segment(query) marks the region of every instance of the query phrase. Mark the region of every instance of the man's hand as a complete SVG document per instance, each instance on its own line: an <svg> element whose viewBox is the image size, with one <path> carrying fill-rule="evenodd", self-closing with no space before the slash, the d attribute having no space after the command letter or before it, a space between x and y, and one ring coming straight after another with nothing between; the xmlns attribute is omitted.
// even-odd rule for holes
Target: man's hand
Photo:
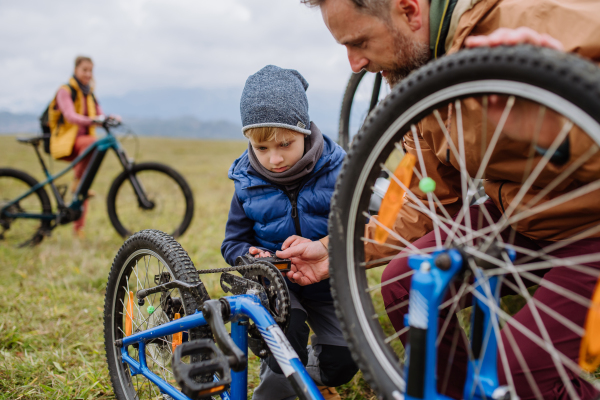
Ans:
<svg viewBox="0 0 600 400"><path fill-rule="evenodd" d="M466 38L465 42L465 46L469 48L478 47L494 47L504 45L511 45L528 44L550 48L561 51L565 51L561 42L546 34L541 34L527 27L521 27L516 29L500 28L489 35L473 36Z"/></svg>
<svg viewBox="0 0 600 400"><path fill-rule="evenodd" d="M289 248L289 247L293 247L301 243L311 242L311 240L297 235L294 235L287 238L282 245L282 250L285 250Z"/></svg>
<svg viewBox="0 0 600 400"><path fill-rule="evenodd" d="M329 270L328 251L320 241L303 241L283 251L277 251L276 256L282 258L290 258L292 263L291 269L286 276L293 282L303 286L319 282L325 279L329 278Z"/></svg>
<svg viewBox="0 0 600 400"><path fill-rule="evenodd" d="M271 257L271 256L270 252L259 249L255 247L250 247L249 252L250 254L255 256L257 258Z"/></svg>

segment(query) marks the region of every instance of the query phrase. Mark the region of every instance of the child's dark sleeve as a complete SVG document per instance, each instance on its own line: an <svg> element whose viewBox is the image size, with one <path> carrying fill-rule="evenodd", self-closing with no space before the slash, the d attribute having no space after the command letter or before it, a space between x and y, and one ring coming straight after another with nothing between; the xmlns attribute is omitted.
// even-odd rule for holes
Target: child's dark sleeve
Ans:
<svg viewBox="0 0 600 400"><path fill-rule="evenodd" d="M252 219L248 218L244 211L241 203L234 192L232 200L225 232L225 238L221 247L221 252L225 260L228 264L233 266L237 257L248 253L250 247L255 247L266 250L259 246L255 239L253 230L254 222Z"/></svg>

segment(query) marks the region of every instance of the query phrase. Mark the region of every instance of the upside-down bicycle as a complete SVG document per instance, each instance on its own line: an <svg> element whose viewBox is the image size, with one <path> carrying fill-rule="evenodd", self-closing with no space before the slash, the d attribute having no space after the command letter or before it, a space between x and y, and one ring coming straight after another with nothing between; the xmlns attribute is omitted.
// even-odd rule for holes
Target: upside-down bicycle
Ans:
<svg viewBox="0 0 600 400"><path fill-rule="evenodd" d="M600 216L595 207L600 189L600 72L595 64L575 56L529 46L466 50L433 62L405 78L369 115L348 153L333 199L330 220L330 266L334 299L349 345L366 380L382 399L446 399L450 397L473 399L564 398L595 398L600 388L596 370L600 364L600 289L594 289L600 273ZM455 185L442 194L430 177L440 172L426 169L425 157L437 157L445 171L454 170L440 179L454 178ZM389 177L389 187L376 219L369 215L369 204L383 171ZM402 225L394 226L401 211L412 218L430 219L422 239ZM533 117L517 138L508 135L513 123L527 121L518 112L524 109ZM481 179L490 185L485 191L498 201L494 204L475 188ZM508 163L517 183L493 186L494 182L508 181L506 169ZM553 130L557 136L546 145L540 146L541 134ZM545 301L549 298L566 304L565 308L550 308ZM376 235L365 235L365 220L370 220ZM540 370L552 377L551 385L540 377ZM376 247L380 256L368 258ZM489 213L497 208L499 215Z"/></svg>
<svg viewBox="0 0 600 400"><path fill-rule="evenodd" d="M40 182L25 172L11 168L0 168L0 243L23 246L29 244L36 245L56 227L77 220L81 215L84 201L108 150L114 150L124 171L116 177L111 186L107 198L107 210L111 223L119 234L124 237L145 228L158 228L177 236L184 233L190 225L194 211L193 193L183 176L169 166L154 162L135 163L129 158L117 139L111 132L111 128L119 126L121 122L108 118L101 125L108 132L106 136L97 140L60 172L53 174L49 172L39 150L39 144L44 140L44 136L16 139L23 144L32 144L47 179ZM67 204L65 197L67 189L66 185L60 186L55 185L54 181L64 175L86 156L90 155L91 159L73 195L71 202ZM53 211L49 196L44 188L47 184L51 187L58 209Z"/></svg>
<svg viewBox="0 0 600 400"><path fill-rule="evenodd" d="M115 395L119 400L140 399L171 399L184 400L219 396L224 400L241 400L247 398L247 347L262 359L272 354L302 400L322 399L322 396L284 335L289 322L290 303L288 290L281 272L289 268L289 261L269 258L239 257L237 266L212 270L196 270L187 253L171 236L157 230L145 230L135 234L126 241L116 256L108 279L104 312L104 330L107 361ZM220 284L224 291L233 295L216 300L211 300L198 273L221 273ZM231 322L231 333L226 332L225 325ZM239 272L242 276L232 275L233 271Z"/></svg>

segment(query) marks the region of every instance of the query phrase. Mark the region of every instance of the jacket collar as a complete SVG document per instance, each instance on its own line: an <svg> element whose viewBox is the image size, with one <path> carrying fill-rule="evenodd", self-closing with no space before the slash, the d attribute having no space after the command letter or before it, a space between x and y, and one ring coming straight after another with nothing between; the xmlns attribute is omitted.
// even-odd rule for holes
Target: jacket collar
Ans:
<svg viewBox="0 0 600 400"><path fill-rule="evenodd" d="M453 13L456 5L459 0L431 0L429 16L430 30L430 47L433 57L437 58L445 54L445 45L447 36L449 31Z"/></svg>

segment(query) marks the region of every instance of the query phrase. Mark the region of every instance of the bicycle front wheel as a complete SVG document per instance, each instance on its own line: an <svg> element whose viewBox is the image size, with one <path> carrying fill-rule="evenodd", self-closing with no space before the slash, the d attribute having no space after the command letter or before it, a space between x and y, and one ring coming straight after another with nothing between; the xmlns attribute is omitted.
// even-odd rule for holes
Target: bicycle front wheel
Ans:
<svg viewBox="0 0 600 400"><path fill-rule="evenodd" d="M138 303L136 294L139 290L146 289L175 280L191 283L199 282L198 273L185 250L170 236L162 232L154 230L144 230L130 237L123 245L116 256L109 275L105 297L104 316L105 346L109 372L116 397L120 400L147 399L163 399L158 387L141 375L132 376L128 364L122 362L120 349L115 345L115 341L131 334L147 330L171 321L179 317L192 314L201 307L189 293L183 293L176 289L155 293L146 297L143 304ZM153 340L145 345L145 358L149 369L165 381L175 386L175 379L172 372L173 339L170 335ZM182 341L212 337L208 327L201 327L182 333ZM128 350L131 357L139 363L140 355L136 346L131 346ZM209 297L204 289L204 297L207 301Z"/></svg>
<svg viewBox="0 0 600 400"><path fill-rule="evenodd" d="M149 162L134 165L130 172L124 171L115 179L110 189L107 199L107 207L110 220L114 227L121 236L127 237L138 231L145 229L156 229L170 234L175 238L183 234L188 228L192 220L194 212L194 200L192 191L185 179L177 171L163 164ZM133 185L134 181L149 203L144 205Z"/></svg>
<svg viewBox="0 0 600 400"><path fill-rule="evenodd" d="M430 254L441 249L457 249L463 256L465 270L453 282L439 308L440 318L428 321L427 329L437 329L437 341L428 344L437 348L437 387L427 388L457 398L493 398L480 380L466 384L467 364L486 352L490 337L497 338L498 378L511 398L553 398L557 393L564 398L596 398L600 386L593 373L598 364L580 362L585 358L600 360L582 338L597 344L600 333L585 321L600 296L594 292L600 271L600 211L597 200L600 190L600 72L595 65L576 57L523 45L522 47L466 50L431 63L408 77L371 113L347 156L334 194L330 219L330 264L334 299L346 337L366 380L383 399L398 399L422 375L407 383L405 346L410 345L411 325L403 325L414 298L411 288L412 271L407 262L410 256ZM395 193L400 201L390 201L375 218L369 215L369 201L382 171L390 175L390 193ZM493 329L486 332L473 332L472 297L489 302ZM501 303L496 306L498 292L480 294L472 276L482 276L478 283L499 276ZM484 179L488 201L476 188ZM475 351L474 337L485 338ZM517 259L507 257L514 249Z"/></svg>

